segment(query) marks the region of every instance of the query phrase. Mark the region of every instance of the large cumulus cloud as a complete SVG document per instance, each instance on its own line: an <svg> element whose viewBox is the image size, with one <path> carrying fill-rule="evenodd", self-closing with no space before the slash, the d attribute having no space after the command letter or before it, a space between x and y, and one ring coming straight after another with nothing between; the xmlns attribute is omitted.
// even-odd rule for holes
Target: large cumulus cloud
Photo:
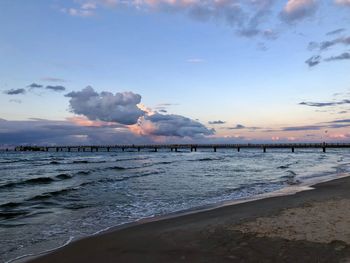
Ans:
<svg viewBox="0 0 350 263"><path fill-rule="evenodd" d="M105 92L98 93L90 86L81 91L71 92L64 96L71 98L69 99L70 107L72 112L79 115L83 115L92 120L98 120L108 122L116 122L121 124L130 125L135 124L139 118L146 113L137 106L141 101L141 95L130 92L117 93Z"/></svg>
<svg viewBox="0 0 350 263"><path fill-rule="evenodd" d="M156 113L152 115L147 115L140 121L139 126L143 134L155 136L160 136L185 137L196 137L201 136L210 135L214 134L214 130L208 128L199 122L186 117L180 115L168 114L162 114Z"/></svg>
<svg viewBox="0 0 350 263"><path fill-rule="evenodd" d="M89 86L80 91L71 92L64 96L69 98L70 107L72 112L78 115L82 115L88 119L94 121L101 121L109 123L115 123L125 125L132 133L146 136L160 136L165 137L192 138L214 134L214 129L209 129L198 121L180 115L170 114L162 114L145 107L141 105L141 95L130 92L126 92L113 94L113 93L104 91L100 93L96 92L93 88Z"/></svg>

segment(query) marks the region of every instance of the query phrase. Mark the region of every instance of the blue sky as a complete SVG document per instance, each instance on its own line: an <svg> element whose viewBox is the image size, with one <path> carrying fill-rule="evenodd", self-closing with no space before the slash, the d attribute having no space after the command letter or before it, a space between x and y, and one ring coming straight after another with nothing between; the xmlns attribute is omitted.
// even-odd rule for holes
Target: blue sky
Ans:
<svg viewBox="0 0 350 263"><path fill-rule="evenodd" d="M350 2L346 0L323 1L309 0L176 0L91 0L39 1L2 0L0 4L0 119L0 144L52 144L62 142L91 143L106 142L92 133L108 132L111 141L170 141L269 141L273 140L288 141L348 140L350 133L349 69L350 57ZM138 107L133 99L126 105L125 98L131 98L125 91L141 96ZM64 130L60 140L50 136L52 129ZM120 116L128 118L138 112L134 123L124 123ZM28 137L28 133L45 134L45 140ZM84 89L90 85L94 93L87 94ZM94 132L86 133L86 127L94 128ZM25 138L16 140L10 134ZM208 124L220 120L225 123ZM73 126L75 131L67 132ZM29 87L33 82L37 87ZM74 91L75 97L69 96Z"/></svg>

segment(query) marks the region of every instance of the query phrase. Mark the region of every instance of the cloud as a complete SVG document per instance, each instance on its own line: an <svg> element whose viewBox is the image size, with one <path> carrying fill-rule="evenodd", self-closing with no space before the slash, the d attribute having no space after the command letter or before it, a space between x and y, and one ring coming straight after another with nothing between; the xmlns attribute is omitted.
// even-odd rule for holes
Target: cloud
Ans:
<svg viewBox="0 0 350 263"><path fill-rule="evenodd" d="M93 145L114 144L117 142L122 142L126 144L140 143L141 144L153 142L149 137L142 137L131 133L128 129L119 128L117 129L113 126L81 126L69 121L58 121L35 119L37 120L19 121L1 121L0 136L0 145L24 145L28 144L33 145Z"/></svg>
<svg viewBox="0 0 350 263"><path fill-rule="evenodd" d="M26 92L26 90L22 88L18 89L12 89L4 91L3 93L9 95L16 95L25 94Z"/></svg>
<svg viewBox="0 0 350 263"><path fill-rule="evenodd" d="M27 86L27 87L31 89L39 88L43 88L43 85L37 84L38 83L33 83Z"/></svg>
<svg viewBox="0 0 350 263"><path fill-rule="evenodd" d="M20 104L22 103L22 101L18 99L12 99L8 101L10 102Z"/></svg>
<svg viewBox="0 0 350 263"><path fill-rule="evenodd" d="M53 86L49 85L45 87L45 89L58 92L60 91L64 91L67 89L63 86L59 86L61 85L55 86Z"/></svg>
<svg viewBox="0 0 350 263"><path fill-rule="evenodd" d="M350 8L350 0L335 0L335 3L339 5L345 6L349 6Z"/></svg>
<svg viewBox="0 0 350 263"><path fill-rule="evenodd" d="M218 120L216 121L209 121L208 124L215 125L219 125L227 123L224 121Z"/></svg>
<svg viewBox="0 0 350 263"><path fill-rule="evenodd" d="M322 60L321 56L317 55L315 56L313 56L306 60L305 62L309 67L313 67L319 64L320 62L321 64L321 58Z"/></svg>
<svg viewBox="0 0 350 263"><path fill-rule="evenodd" d="M319 42L310 42L309 45L309 49L311 50L318 49L321 51L327 50L328 49L333 46L341 44L346 46L350 45L350 36L346 36L348 37L340 37L330 40Z"/></svg>
<svg viewBox="0 0 350 263"><path fill-rule="evenodd" d="M350 123L350 119L338 119L340 120L335 120L327 123Z"/></svg>
<svg viewBox="0 0 350 263"><path fill-rule="evenodd" d="M344 28L340 28L335 30L325 33L327 34L325 35L331 36L329 35L334 35L339 34L347 30Z"/></svg>
<svg viewBox="0 0 350 263"><path fill-rule="evenodd" d="M206 61L200 58L189 58L191 59L187 59L186 62L188 63L197 64L205 62Z"/></svg>
<svg viewBox="0 0 350 263"><path fill-rule="evenodd" d="M127 125L135 124L139 118L145 114L145 111L141 110L137 105L141 102L141 95L130 92L126 92L113 94L109 92L103 92L99 93L89 86L81 91L75 92L71 92L64 96L71 98L69 100L71 111L76 114L85 116L91 120L99 120L109 122L115 122Z"/></svg>
<svg viewBox="0 0 350 263"><path fill-rule="evenodd" d="M268 35L264 35L265 28L263 28L264 24L271 18L272 8L276 1L274 0L214 0L92 0L75 1L75 6L70 8L63 8L61 11L69 15L74 16L86 17L93 16L98 8L103 7L124 7L133 8L145 12L149 12L184 13L187 17L200 22L214 22L224 24L234 29L237 34L246 37L262 36L270 39ZM273 39L278 35L275 33Z"/></svg>
<svg viewBox="0 0 350 263"><path fill-rule="evenodd" d="M62 8L61 11L71 16L84 17L90 17L94 15L95 15L95 10L97 7L97 2L91 1L84 1L76 8Z"/></svg>
<svg viewBox="0 0 350 263"><path fill-rule="evenodd" d="M45 77L40 80L51 82L63 83L68 81L64 80L66 79L52 77Z"/></svg>
<svg viewBox="0 0 350 263"><path fill-rule="evenodd" d="M308 125L306 126L296 126L286 127L282 128L282 131L304 131L315 130L319 130L325 127L321 125Z"/></svg>
<svg viewBox="0 0 350 263"><path fill-rule="evenodd" d="M345 52L337 56L332 56L330 57L325 59L324 61L328 62L340 60L349 60L350 58L350 54L349 52Z"/></svg>
<svg viewBox="0 0 350 263"><path fill-rule="evenodd" d="M318 5L316 0L288 0L281 13L281 15L282 19L288 22L295 22L306 18L314 14L317 9Z"/></svg>
<svg viewBox="0 0 350 263"><path fill-rule="evenodd" d="M336 106L341 105L350 104L350 100L346 99L340 101L326 102L302 102L298 104L301 105L302 105L314 107L323 107Z"/></svg>
<svg viewBox="0 0 350 263"><path fill-rule="evenodd" d="M209 129L199 122L183 116L171 114L162 114L156 113L152 115L146 115L138 124L139 130L141 134L145 135L158 136L163 136L182 137L180 138L189 137L191 138L196 137L206 136L215 134L213 129Z"/></svg>
<svg viewBox="0 0 350 263"><path fill-rule="evenodd" d="M238 124L234 127L228 127L227 129L231 130L244 129L246 128L244 125Z"/></svg>

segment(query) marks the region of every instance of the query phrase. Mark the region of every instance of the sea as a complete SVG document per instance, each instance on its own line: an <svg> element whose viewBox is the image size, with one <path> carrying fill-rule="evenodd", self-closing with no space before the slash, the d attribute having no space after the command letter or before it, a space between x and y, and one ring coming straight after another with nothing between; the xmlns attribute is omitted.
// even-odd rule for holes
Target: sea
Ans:
<svg viewBox="0 0 350 263"><path fill-rule="evenodd" d="M325 154L319 149L298 149L293 153L288 149L270 149L265 153L258 149L243 149L239 152L233 149L219 149L216 153L211 149L192 152L185 150L175 152L161 150L154 152L143 150L139 152L132 151L96 152L0 152L0 262L10 262L25 256L36 255L62 246L74 240L92 235L113 227L147 218L157 217L183 211L194 211L208 207L219 206L225 202L253 198L260 195L282 190L291 186L296 187L310 181L315 183L339 177L350 172L350 151L346 149L328 149Z"/></svg>

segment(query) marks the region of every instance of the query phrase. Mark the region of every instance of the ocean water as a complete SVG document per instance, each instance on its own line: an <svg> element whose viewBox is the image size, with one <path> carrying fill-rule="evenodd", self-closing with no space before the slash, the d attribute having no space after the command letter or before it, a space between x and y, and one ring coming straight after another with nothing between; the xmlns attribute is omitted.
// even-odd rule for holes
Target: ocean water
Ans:
<svg viewBox="0 0 350 263"><path fill-rule="evenodd" d="M266 154L257 149L242 149L240 153L231 149L220 149L215 153L211 150L172 152L165 150L157 152L73 152L36 152L30 153L8 152L0 152L0 262L5 262L22 256L35 254L61 246L72 240L93 234L104 229L144 218L168 214L174 212L198 208L231 200L247 198L281 189L291 185L298 185L308 180L321 181L329 175L336 177L344 173L350 172L350 151L346 149L328 149L327 153L323 153L318 149L296 149L295 154L287 150L268 150Z"/></svg>

